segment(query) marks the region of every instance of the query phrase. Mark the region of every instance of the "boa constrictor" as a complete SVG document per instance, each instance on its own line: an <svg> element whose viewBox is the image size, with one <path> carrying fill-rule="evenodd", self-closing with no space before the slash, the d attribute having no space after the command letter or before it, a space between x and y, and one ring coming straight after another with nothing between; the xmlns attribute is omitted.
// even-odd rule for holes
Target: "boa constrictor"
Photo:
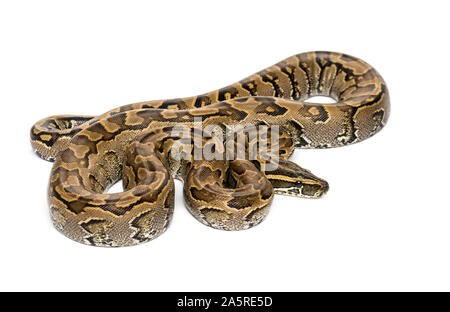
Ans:
<svg viewBox="0 0 450 312"><path fill-rule="evenodd" d="M376 70L363 61L349 55L331 52L308 52L293 56L227 87L198 96L165 100L149 101L122 106L99 116L80 116L64 115L48 117L37 122L31 129L32 148L44 159L54 161L50 179L48 196L52 219L57 229L71 239L86 244L98 246L127 246L149 241L164 232L171 218L174 207L174 177L184 181L184 196L188 209L200 222L218 229L233 230L247 229L261 222L267 214L274 193L315 198L322 196L328 189L328 183L288 160L294 148L323 148L343 146L369 138L386 124L389 113L389 96L385 83ZM195 117L201 117L204 125L266 125L279 127L279 163L276 170L267 170L264 160L176 160L171 155L171 147L183 138L173 133L175 125L189 126L193 134ZM313 96L329 96L336 100L336 104L315 104L304 101ZM122 178L124 192L108 194L104 191ZM203 139L199 144L204 147L206 143Z"/></svg>

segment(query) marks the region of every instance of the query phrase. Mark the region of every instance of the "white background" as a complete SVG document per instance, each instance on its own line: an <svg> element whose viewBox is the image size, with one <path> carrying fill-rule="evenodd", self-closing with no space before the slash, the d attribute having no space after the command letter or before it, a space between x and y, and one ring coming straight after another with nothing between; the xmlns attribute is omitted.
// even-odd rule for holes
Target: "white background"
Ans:
<svg viewBox="0 0 450 312"><path fill-rule="evenodd" d="M265 291L351 291L450 290L450 213L448 199L449 172L448 157L450 106L448 98L450 67L448 36L450 22L445 1L370 1L180 1L80 1L1 1L0 8L1 197L0 202L0 290L34 290ZM238 232L218 231L200 224L185 210L178 182L174 219L168 231L154 241L135 247L112 249L90 247L75 243L57 232L50 223L46 198L46 191L51 165L32 154L29 142L29 129L38 119L55 114L99 114L121 105L145 100L191 96L225 86L294 54L311 50L327 50L344 52L361 58L374 66L384 77L390 90L392 107L391 117L385 129L371 139L352 146L326 150L302 150L295 153L294 160L330 182L330 191L323 199L313 200L276 196L270 214L262 224L250 230Z"/></svg>

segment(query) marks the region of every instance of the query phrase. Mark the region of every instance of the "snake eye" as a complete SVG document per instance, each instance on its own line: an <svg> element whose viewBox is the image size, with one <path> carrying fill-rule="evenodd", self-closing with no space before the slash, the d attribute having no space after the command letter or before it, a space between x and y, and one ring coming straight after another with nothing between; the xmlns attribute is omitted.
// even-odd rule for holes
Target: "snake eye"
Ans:
<svg viewBox="0 0 450 312"><path fill-rule="evenodd" d="M295 185L298 186L302 186L302 182L299 180L295 182Z"/></svg>

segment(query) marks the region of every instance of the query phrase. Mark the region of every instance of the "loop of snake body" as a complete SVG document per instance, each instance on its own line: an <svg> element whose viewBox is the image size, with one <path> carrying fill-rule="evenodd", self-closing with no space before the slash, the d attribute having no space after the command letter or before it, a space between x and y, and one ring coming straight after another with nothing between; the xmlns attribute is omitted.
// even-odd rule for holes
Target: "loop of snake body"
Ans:
<svg viewBox="0 0 450 312"><path fill-rule="evenodd" d="M50 179L48 196L52 219L56 228L66 236L81 243L97 246L128 246L152 240L164 232L171 219L174 207L174 177L183 180L185 202L192 215L202 223L219 229L230 230L247 229L261 222L267 214L274 193L313 198L321 197L328 189L328 183L288 160L294 148L323 148L343 146L364 140L379 131L387 121L389 113L389 97L386 84L376 70L362 60L345 54L330 52L308 52L293 56L227 87L197 96L166 100L149 101L122 106L97 117L64 115L48 117L37 122L31 129L31 145L40 157L54 162ZM195 117L201 117L204 125L263 125L280 127L279 150L280 161L276 170L267 170L264 160L176 160L171 156L172 146L186 138L173 133L174 126L183 125L193 130ZM313 96L330 96L336 100L336 104L317 104L304 101ZM124 192L109 194L103 193L121 178L123 181Z"/></svg>

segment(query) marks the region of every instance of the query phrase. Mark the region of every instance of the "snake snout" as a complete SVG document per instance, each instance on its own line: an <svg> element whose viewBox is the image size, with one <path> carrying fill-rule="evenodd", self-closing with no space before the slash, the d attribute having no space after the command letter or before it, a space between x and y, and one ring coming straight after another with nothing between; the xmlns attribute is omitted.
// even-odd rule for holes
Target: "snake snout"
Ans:
<svg viewBox="0 0 450 312"><path fill-rule="evenodd" d="M309 180L309 179L301 181L298 182L298 188L300 192L301 193L297 195L301 197L312 198L319 198L326 194L329 188L329 186L327 182L323 180L317 178L314 180Z"/></svg>

